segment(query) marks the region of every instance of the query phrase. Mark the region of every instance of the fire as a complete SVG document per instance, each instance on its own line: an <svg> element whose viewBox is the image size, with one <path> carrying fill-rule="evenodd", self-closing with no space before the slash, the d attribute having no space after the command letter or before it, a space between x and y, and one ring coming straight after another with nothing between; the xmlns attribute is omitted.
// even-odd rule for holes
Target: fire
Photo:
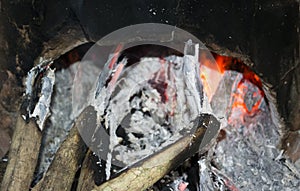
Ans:
<svg viewBox="0 0 300 191"><path fill-rule="evenodd" d="M200 55L199 60L201 64L200 65L200 78L202 82L204 90L210 102L212 98L218 87L223 76L224 71L222 67L219 66L219 64L216 64L214 57L212 57L210 53L206 52L204 52Z"/></svg>
<svg viewBox="0 0 300 191"><path fill-rule="evenodd" d="M231 113L234 113L240 120L244 121L244 116L251 116L255 114L259 109L261 102L265 96L262 87L262 83L259 77L247 66L239 59L225 56L218 55L213 53L213 57L209 57L207 53L203 53L200 57L200 78L202 82L204 91L208 97L210 102L218 88L225 72L228 71L236 71L242 74L242 78L236 87L234 92L232 92L231 97ZM249 109L245 101L246 99L250 99L254 102ZM257 88L252 88L249 90L249 86ZM249 94L252 94L250 98L249 98Z"/></svg>
<svg viewBox="0 0 300 191"><path fill-rule="evenodd" d="M231 114L229 118L229 122L231 122L237 119L242 122L245 122L245 117L248 116L252 116L256 114L259 110L259 107L263 99L264 98L262 93L260 93L260 90L256 88L254 92L253 93L253 88L250 87L255 85L251 83L251 82L244 78L237 84L236 91L232 93L231 102L232 103L231 107ZM250 99L255 102L249 107L244 101L248 99Z"/></svg>

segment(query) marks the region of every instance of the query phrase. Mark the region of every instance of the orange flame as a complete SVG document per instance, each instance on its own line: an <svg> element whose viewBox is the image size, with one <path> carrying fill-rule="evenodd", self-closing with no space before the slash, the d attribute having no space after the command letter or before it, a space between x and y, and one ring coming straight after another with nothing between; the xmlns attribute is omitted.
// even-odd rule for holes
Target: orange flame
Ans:
<svg viewBox="0 0 300 191"><path fill-rule="evenodd" d="M224 71L223 71L222 65L216 64L214 57L211 56L210 52L202 52L200 55L199 60L201 64L200 65L200 78L202 82L205 94L206 94L209 100L210 102L212 98L218 87L223 76Z"/></svg>
<svg viewBox="0 0 300 191"><path fill-rule="evenodd" d="M213 57L208 55L211 55L207 52L201 54L199 59L200 63L200 78L202 82L204 91L208 97L210 102L219 85L225 71L231 70L239 72L243 74L243 78L237 87L236 92L232 94L232 110L237 109L242 112L240 118L243 119L245 115L251 115L255 113L259 110L260 103L265 96L262 87L262 83L259 77L246 65L239 59L226 56L223 56L212 53ZM244 100L246 95L248 91L248 88L245 82L249 81L258 88L258 92L253 92L253 97L259 98L249 111Z"/></svg>

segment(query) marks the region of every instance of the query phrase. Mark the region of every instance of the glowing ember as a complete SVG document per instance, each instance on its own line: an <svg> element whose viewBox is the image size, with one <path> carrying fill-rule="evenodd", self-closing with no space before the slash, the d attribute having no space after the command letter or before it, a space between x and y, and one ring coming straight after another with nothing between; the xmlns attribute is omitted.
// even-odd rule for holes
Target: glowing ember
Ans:
<svg viewBox="0 0 300 191"><path fill-rule="evenodd" d="M259 110L259 107L263 98L262 94L259 89L250 82L244 78L242 78L239 82L236 88L236 91L232 93L231 102L231 107L232 105L231 111L231 115L229 119L229 122L237 118L242 122L244 122L246 116L252 116L256 114Z"/></svg>
<svg viewBox="0 0 300 191"><path fill-rule="evenodd" d="M245 79L249 81L260 89L260 93L261 93L264 95L262 88L262 83L259 77L246 65L239 59L225 56L218 55L213 53L213 55L215 59L218 66L218 71L221 71L219 72L223 73L226 71L231 70L239 72L243 74L244 79Z"/></svg>
<svg viewBox="0 0 300 191"><path fill-rule="evenodd" d="M244 122L244 116L252 116L258 111L261 102L264 97L264 93L262 89L262 83L259 77L248 67L240 60L235 58L213 54L215 61L208 57L205 53L200 56L200 61L201 65L200 70L200 78L202 82L204 91L210 102L221 83L225 73L231 71L235 71L239 72L243 77L237 76L236 83L238 84L234 87L232 87L232 91L230 103L231 109L230 107L231 113L229 117L229 122L238 119L242 122Z"/></svg>

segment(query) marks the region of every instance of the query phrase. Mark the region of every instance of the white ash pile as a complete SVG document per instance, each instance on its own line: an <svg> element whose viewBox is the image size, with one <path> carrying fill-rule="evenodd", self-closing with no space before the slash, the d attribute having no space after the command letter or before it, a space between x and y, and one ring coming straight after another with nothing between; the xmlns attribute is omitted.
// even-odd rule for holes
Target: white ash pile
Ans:
<svg viewBox="0 0 300 191"><path fill-rule="evenodd" d="M267 95L261 94L259 88L244 78L242 73L231 71L226 71L223 77L226 87L231 87L229 91L225 89L219 88L212 99L211 105L214 112L222 113L227 122L223 126L219 135L218 142L208 152L208 156L199 160L200 168L199 167L200 177L200 190L210 190L214 189L221 190L297 190L300 186L300 175L298 170L283 154L284 151L279 150L278 147L281 138L280 133L282 130L278 121L278 117L272 105L272 99L266 90ZM227 101L220 102L220 98L223 99L225 94L230 95L225 97ZM230 103L226 105L222 105L222 103Z"/></svg>
<svg viewBox="0 0 300 191"><path fill-rule="evenodd" d="M191 167L199 170L191 173L181 172L163 179L170 186L153 186L153 190L168 188L179 180L183 180L190 189L205 190L251 190L261 188L272 188L276 189L285 188L292 190L299 185L299 174L292 164L282 156L282 152L277 147L280 140L280 129L274 108L269 97L264 95L259 87L244 78L243 74L228 70L218 78L219 85L213 95L206 95L203 91L203 85L199 77L199 70L198 55L185 53L184 57L170 56L161 58L151 57L141 58L138 63L128 64L126 57L116 63L108 62L107 66L99 78L90 96L89 101L96 111L94 124L91 129L94 133L90 135L89 140L92 146L101 150L93 149L96 154L105 161L106 179L110 176L112 166L126 167L158 151L165 146L177 140L180 136L193 130L193 121L203 113L210 113L218 117L222 124L222 128L219 138L206 154L198 156L198 160L196 164L194 158Z"/></svg>
<svg viewBox="0 0 300 191"><path fill-rule="evenodd" d="M106 174L108 179L110 173L112 164L121 167L125 167L131 165L173 143L184 135L191 133L196 128L194 123L203 111L202 106L202 88L199 77L198 46L189 41L186 46L184 57L170 56L162 58L141 58L139 62L128 65L126 58L116 63L106 65L93 92L90 96L90 101L97 112L97 121L95 132L87 140L91 143L93 151L102 159L106 160ZM96 150L101 147L101 151Z"/></svg>
<svg viewBox="0 0 300 191"><path fill-rule="evenodd" d="M40 175L47 170L59 145L66 136L76 116L85 108L91 118L81 121L82 126L79 130L85 142L100 159L99 163L101 172L102 180L110 178L112 174L123 168L129 168L133 164L144 159L148 156L175 142L184 135L192 135L197 125L198 118L205 113L209 113L215 116L221 121L222 127L217 140L213 140L206 152L198 154L176 169L152 187L153 190L175 190L179 191L198 190L297 190L300 186L300 171L284 156L284 152L278 149L281 129L276 111L273 106L271 96L245 78L243 74L229 70L218 76L218 85L212 95L208 95L201 77L201 65L198 61L199 46L188 40L183 56L170 55L163 57L141 57L136 63L130 63L126 57L121 58L115 54L111 54L106 65L100 69L87 62L79 65L74 65L67 69L55 72L56 83L53 87L54 79L49 89L46 82L41 90L44 95L48 95L47 99L37 102L46 109L40 111L43 120L51 110L51 115L45 126L42 151L40 155L40 165L37 170ZM75 70L77 74L71 91ZM69 105L72 99L74 108ZM101 69L103 71L98 78Z"/></svg>

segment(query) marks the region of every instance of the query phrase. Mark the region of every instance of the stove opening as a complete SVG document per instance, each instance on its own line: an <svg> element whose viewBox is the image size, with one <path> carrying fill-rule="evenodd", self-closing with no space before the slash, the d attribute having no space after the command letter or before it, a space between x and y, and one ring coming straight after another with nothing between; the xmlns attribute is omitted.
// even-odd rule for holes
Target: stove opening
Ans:
<svg viewBox="0 0 300 191"><path fill-rule="evenodd" d="M208 188L234 190L245 187L251 189L266 185L275 187L274 182L280 177L290 176L283 186L292 187L298 180L290 169L292 164L283 157L283 150L279 149L282 129L271 92L256 73L240 59L211 52L202 52L199 56L199 66L196 71L203 94L201 99L203 112L215 116L220 122L221 126L218 135L204 152L198 153L179 166L158 182L153 185L152 189L165 189L169 187L184 187L192 190ZM121 51L115 62L123 63L124 59L128 62L124 70L128 76L134 79L136 74L131 71L137 70L142 73L147 65L138 68L137 63L144 59L155 67L157 63L161 69L155 71L145 83L150 84L128 98L131 109L116 129L116 135L121 141L119 146L135 149L134 140L143 152L152 144L163 144L172 134L170 118L174 116L175 110L167 110L167 114L161 119L150 110L143 106L143 96L146 96L144 101L159 98L158 101L168 105L172 108L180 91L176 89L171 77L178 65L174 65L175 69L172 74L170 69L171 63L185 55L167 47L152 45L143 45L134 47ZM54 88L51 109L53 113L47 123L47 128L44 133L43 150L40 155L40 160L33 186L37 183L49 166L61 142L68 133L71 121L74 120L74 116L68 107L71 98L72 80L78 72L86 72L86 70L81 71L78 62L85 52L92 44L86 44L67 53L54 62L51 67L57 69L55 75L58 80ZM89 156L93 162L90 168L93 172L93 180L98 186L107 180L107 158L99 158L95 154ZM153 132L146 136L144 132L135 132L134 128L129 131L130 127L140 127L139 121L151 126L151 122L147 119L154 116L157 120L152 122L160 124ZM106 87L113 82L119 84L112 96L117 96L125 86L119 80L124 81L125 76L116 79L112 76L108 79ZM120 166L112 164L110 171L112 177L121 170ZM89 74L97 76L100 71L93 68L88 68ZM118 151L124 157L126 152L124 148ZM64 119L55 117L58 110ZM78 92L87 90L83 86L79 86ZM150 91L147 87L155 90L157 94ZM56 140L56 142L49 144L49 140ZM147 136L157 136L151 140ZM127 161L135 161L128 156ZM105 130L109 136L111 131ZM129 122L134 119L136 124ZM83 67L90 67L86 63ZM67 115L69 120L64 120ZM89 84L88 79L84 83ZM80 170L77 174L79 179Z"/></svg>

